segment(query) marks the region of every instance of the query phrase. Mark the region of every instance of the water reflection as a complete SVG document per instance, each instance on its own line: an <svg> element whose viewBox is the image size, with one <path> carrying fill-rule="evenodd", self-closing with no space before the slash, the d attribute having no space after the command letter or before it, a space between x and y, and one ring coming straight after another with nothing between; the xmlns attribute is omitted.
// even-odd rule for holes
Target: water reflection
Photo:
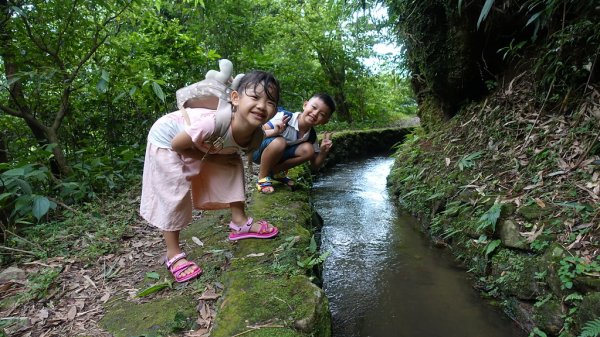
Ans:
<svg viewBox="0 0 600 337"><path fill-rule="evenodd" d="M324 289L329 299L334 323L334 336L377 336L478 337L483 335L492 337L525 336L514 324L484 302L471 287L464 271L455 268L445 252L429 247L428 242L415 229L414 219L397 211L386 190L386 179L393 159L379 157L337 166L330 172L320 177L314 184L315 206L325 223L322 232L322 250L332 252L324 266Z"/></svg>

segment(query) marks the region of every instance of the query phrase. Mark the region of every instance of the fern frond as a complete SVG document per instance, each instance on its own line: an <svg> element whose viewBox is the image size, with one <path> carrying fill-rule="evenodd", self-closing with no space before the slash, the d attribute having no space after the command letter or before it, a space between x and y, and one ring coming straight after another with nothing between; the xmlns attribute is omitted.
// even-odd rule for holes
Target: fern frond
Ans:
<svg viewBox="0 0 600 337"><path fill-rule="evenodd" d="M586 322L583 328L579 337L596 337L600 335L600 318L597 318L597 319Z"/></svg>

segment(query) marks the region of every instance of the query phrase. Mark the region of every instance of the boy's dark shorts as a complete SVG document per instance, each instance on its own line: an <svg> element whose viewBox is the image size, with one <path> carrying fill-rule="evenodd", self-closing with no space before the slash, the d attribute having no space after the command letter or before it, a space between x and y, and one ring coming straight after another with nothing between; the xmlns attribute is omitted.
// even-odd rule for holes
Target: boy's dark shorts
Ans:
<svg viewBox="0 0 600 337"><path fill-rule="evenodd" d="M274 139L281 136L277 136L275 137L269 137L264 139L261 144L259 148L255 152L254 150L252 161L257 164L260 164L263 151ZM299 144L294 144L296 145L287 146L284 151L283 155L280 161L280 163L290 158L296 157L295 156L296 149Z"/></svg>

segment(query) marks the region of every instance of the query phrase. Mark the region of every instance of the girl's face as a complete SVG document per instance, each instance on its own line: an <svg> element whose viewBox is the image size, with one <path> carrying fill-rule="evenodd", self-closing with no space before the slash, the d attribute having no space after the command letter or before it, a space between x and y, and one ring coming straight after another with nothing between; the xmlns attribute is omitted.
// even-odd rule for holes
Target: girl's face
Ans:
<svg viewBox="0 0 600 337"><path fill-rule="evenodd" d="M240 118L246 121L250 125L254 127L259 127L273 117L276 112L276 102L268 98L263 86L260 86L248 87L240 92L234 91L232 93L232 103L237 106L236 118Z"/></svg>

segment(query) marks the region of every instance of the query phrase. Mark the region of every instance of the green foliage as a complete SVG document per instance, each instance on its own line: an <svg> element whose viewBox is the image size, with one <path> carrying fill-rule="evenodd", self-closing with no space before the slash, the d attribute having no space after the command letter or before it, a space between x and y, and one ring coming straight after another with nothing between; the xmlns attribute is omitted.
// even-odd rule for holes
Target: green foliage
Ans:
<svg viewBox="0 0 600 337"><path fill-rule="evenodd" d="M581 334L577 337L596 337L600 335L600 318L597 318L597 319L586 322L582 329Z"/></svg>
<svg viewBox="0 0 600 337"><path fill-rule="evenodd" d="M304 269L309 270L318 265L322 264L331 253L328 251L322 254L318 254L318 248L313 235L309 245L306 249L308 256L303 258L304 257L298 257L297 264L300 267Z"/></svg>
<svg viewBox="0 0 600 337"><path fill-rule="evenodd" d="M136 297L142 297L150 295L159 291L166 288L172 288L172 286L173 282L169 280L166 280L163 282L158 283L139 291L140 292L136 293Z"/></svg>
<svg viewBox="0 0 600 337"><path fill-rule="evenodd" d="M492 252L496 250L496 248L500 246L502 242L502 241L498 239L499 240L494 240L490 242L486 245L485 251L485 255L486 257L490 255Z"/></svg>
<svg viewBox="0 0 600 337"><path fill-rule="evenodd" d="M501 214L502 208L502 204L494 203L479 219L479 225L477 229L478 231L482 231L491 228L492 231L495 231L496 225L499 218Z"/></svg>
<svg viewBox="0 0 600 337"><path fill-rule="evenodd" d="M542 337L547 337L547 334L543 331L537 327L534 327L532 331L530 332L529 337L537 337L535 336Z"/></svg>
<svg viewBox="0 0 600 337"><path fill-rule="evenodd" d="M7 170L0 174L0 214L4 218L3 222L7 224L30 224L34 220L38 222L52 209L56 209L56 203L50 200L45 196L34 193L33 191L44 191L49 192L49 186L50 182L48 170L44 167L37 167L33 165L27 165Z"/></svg>
<svg viewBox="0 0 600 337"><path fill-rule="evenodd" d="M600 265L597 261L593 261L588 264L583 258L575 256L567 256L559 261L560 266L558 272L559 279L561 280L561 289L571 289L573 286L573 279L579 276L592 273L592 274L596 274L600 272Z"/></svg>
<svg viewBox="0 0 600 337"><path fill-rule="evenodd" d="M462 171L466 168L470 168L474 166L477 159L479 159L483 153L483 151L477 151L470 154L463 156L457 163L458 168Z"/></svg>
<svg viewBox="0 0 600 337"><path fill-rule="evenodd" d="M38 300L42 299L48 295L48 292L52 285L60 274L60 270L53 268L45 268L30 277L27 286L27 290L19 295L20 296L19 301L22 302L26 302L32 300Z"/></svg>
<svg viewBox="0 0 600 337"><path fill-rule="evenodd" d="M509 61L513 61L520 58L520 54L521 54L524 47L527 43L527 41L524 41L516 42L515 39L512 39L508 46L498 49L498 53L502 54L502 59L505 60Z"/></svg>

